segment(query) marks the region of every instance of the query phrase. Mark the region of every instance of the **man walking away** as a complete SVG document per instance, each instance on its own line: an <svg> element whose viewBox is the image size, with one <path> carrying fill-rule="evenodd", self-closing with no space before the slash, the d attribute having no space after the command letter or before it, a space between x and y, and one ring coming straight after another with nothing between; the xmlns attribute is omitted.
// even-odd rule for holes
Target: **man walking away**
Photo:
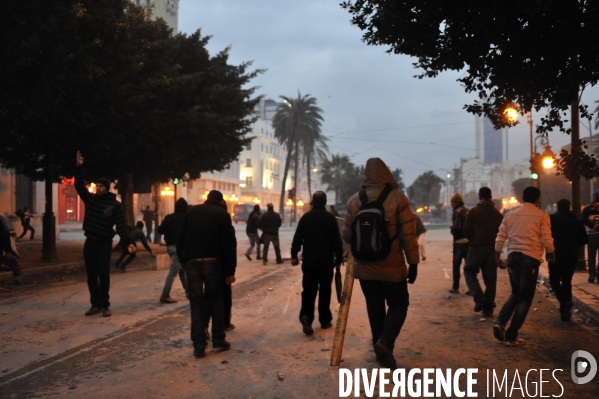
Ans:
<svg viewBox="0 0 599 399"><path fill-rule="evenodd" d="M314 333L311 325L314 319L315 301L318 293L318 311L321 328L326 329L331 327L332 315L330 308L331 288L335 268L343 262L343 249L337 221L334 215L328 212L325 207L327 198L325 193L319 190L313 194L313 208L301 217L298 223L292 244L291 250L292 266L299 265L298 254L303 246L302 257L302 304L299 317L305 335L310 335Z"/></svg>
<svg viewBox="0 0 599 399"><path fill-rule="evenodd" d="M497 264L495 260L495 240L503 218L493 202L491 190L487 187L480 187L479 192L479 201L476 207L471 209L464 224L463 232L468 241L468 252L464 268L464 275L469 291L472 293L475 305L474 312L482 311L483 316L492 317L495 305L497 273ZM483 293L477 276L481 272L485 288Z"/></svg>
<svg viewBox="0 0 599 399"><path fill-rule="evenodd" d="M555 263L549 264L549 268L550 282L553 290L560 304L560 310L561 320L565 321L569 321L571 316L572 302L572 286L571 281L578 262L578 255L580 247L585 245L589 242L589 237L586 232L584 224L570 211L570 201L566 199L562 199L557 202L557 213L550 215L551 227L551 231L554 242L556 258Z"/></svg>
<svg viewBox="0 0 599 399"><path fill-rule="evenodd" d="M252 261L251 254L256 244L257 247L256 259L262 259L260 249L261 245L259 240L258 231L258 226L259 224L261 211L260 210L260 206L257 204L255 204L253 210L249 215L246 224L246 233L250 241L250 246L247 250L245 255L248 260Z"/></svg>
<svg viewBox="0 0 599 399"><path fill-rule="evenodd" d="M276 257L276 264L282 264L283 262L280 251L278 233L282 223L282 219L278 213L274 212L274 207L272 203L268 203L267 206L267 211L261 217L259 223L259 227L263 232L264 245L263 250L263 265L266 265L268 261L268 251L270 243L273 244Z"/></svg>
<svg viewBox="0 0 599 399"><path fill-rule="evenodd" d="M163 235L167 249L167 253L171 259L171 264L160 299L161 303L178 303L175 299L171 298L170 294L175 277L178 274L182 285L187 295L187 282L185 273L182 269L176 251L176 244L178 235L188 208L188 202L183 198L179 198L175 204L175 212L166 216L160 225L157 229L157 233Z"/></svg>
<svg viewBox="0 0 599 399"><path fill-rule="evenodd" d="M366 163L362 184L364 193L370 201L375 201L388 185L391 189L383 204L385 217L388 221L388 231L391 242L391 252L386 259L379 261L354 261L354 277L360 280L360 285L365 297L372 337L372 342L377 359L383 367L394 369L397 365L393 353L394 345L406 318L409 302L407 283L413 284L416 280L419 255L413 215L408 198L400 191L387 165L380 158L371 158ZM352 241L352 224L362 204L360 193L356 193L347 201L347 209L341 236L347 243Z"/></svg>
<svg viewBox="0 0 599 399"><path fill-rule="evenodd" d="M593 283L597 277L597 283L599 283L599 279L597 275L597 259L599 244L599 190L593 191L593 198L592 203L583 208L582 215L582 221L586 228L588 236L588 267L589 275L588 282Z"/></svg>
<svg viewBox="0 0 599 399"><path fill-rule="evenodd" d="M212 336L213 348L226 350L230 348L231 343L225 340L226 335L224 321L223 282L226 276L228 285L235 282L236 255L235 250L235 235L230 214L221 207L223 197L221 191L211 190L204 204L191 207L186 214L178 236L176 245L177 255L184 267L186 273L191 312L191 338L194 348L194 357L204 357L207 338L205 327L205 322L212 317Z"/></svg>
<svg viewBox="0 0 599 399"><path fill-rule="evenodd" d="M130 230L129 234L130 242L136 249L136 250L130 252L128 248L121 244L123 251L116 263L116 268L123 274L126 270L126 266L132 261L136 258L136 253L137 249L136 243L140 241L144 247L148 252L152 258L156 257L149 245L145 236L143 233L143 228L144 224L140 221L138 221L135 227ZM125 257L128 257L122 264L121 263Z"/></svg>
<svg viewBox="0 0 599 399"><path fill-rule="evenodd" d="M25 236L28 231L31 231L30 240L34 240L35 229L31 225L31 215L28 207L24 207L22 211L18 210L16 214L20 219L23 230L21 235L17 239L18 242Z"/></svg>
<svg viewBox="0 0 599 399"><path fill-rule="evenodd" d="M143 220L146 226L147 240L151 240L151 234L153 230L153 224L155 217L156 213L156 209L154 210L150 210L150 206L146 206L146 208L147 209L139 211L143 214Z"/></svg>
<svg viewBox="0 0 599 399"><path fill-rule="evenodd" d="M83 249L91 307L84 315L89 316L101 313L105 317L111 317L109 297L110 281L110 260L112 252L112 241L115 234L112 226L116 225L117 232L120 237L123 248L128 248L129 252L135 251L135 246L131 245L121 205L116 199L116 194L109 192L111 182L103 177L96 181L96 194L90 193L86 188L81 169L84 159L78 150L77 155L77 167L75 177L75 187L78 194L85 205L85 212L83 226L84 234L86 238Z"/></svg>
<svg viewBox="0 0 599 399"><path fill-rule="evenodd" d="M17 262L18 255L15 251L12 246L9 229L3 216L0 216L0 264L8 266L11 270L13 274L15 284L23 284L23 278L19 263Z"/></svg>
<svg viewBox="0 0 599 399"><path fill-rule="evenodd" d="M495 247L497 265L500 266L500 257L504 242L508 241L507 254L508 252L507 265L512 292L504 304L498 315L493 328L495 337L509 346L517 346L524 345L524 341L518 337L518 332L524 323L535 294L537 280L539 268L544 252L549 263L555 262L555 250L551 233L549 214L537 209L541 193L539 189L534 187L526 187L523 192L523 205L507 213L502 222L497 235ZM511 319L509 329L505 329L506 324Z"/></svg>
<svg viewBox="0 0 599 399"><path fill-rule="evenodd" d="M425 238L427 230L418 214L417 213L413 213L415 224L416 222L416 232L418 244L419 249L422 261L426 261Z"/></svg>
<svg viewBox="0 0 599 399"><path fill-rule="evenodd" d="M455 294L459 294L460 271L462 260L465 262L468 252L468 241L463 232L463 227L469 211L464 205L462 197L458 192L451 197L452 217L452 224L450 227L450 231L453 237L453 251L452 270L453 284L449 292Z"/></svg>

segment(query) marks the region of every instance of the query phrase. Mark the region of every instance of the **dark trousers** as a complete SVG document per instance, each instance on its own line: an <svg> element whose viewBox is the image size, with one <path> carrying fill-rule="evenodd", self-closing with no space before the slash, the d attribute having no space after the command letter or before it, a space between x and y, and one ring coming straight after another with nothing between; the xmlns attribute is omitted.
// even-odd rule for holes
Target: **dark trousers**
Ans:
<svg viewBox="0 0 599 399"><path fill-rule="evenodd" d="M88 288L90 293L90 301L93 306L102 308L106 308L110 306L109 298L110 280L110 262L112 251L112 241L107 240L103 241L93 240L87 238L83 249L87 279Z"/></svg>
<svg viewBox="0 0 599 399"><path fill-rule="evenodd" d="M332 290L332 283L334 272L333 264L319 265L302 263L302 274L303 272L302 282L301 307L299 316L300 320L304 316L309 318L310 324L314 320L315 304L316 297L318 293L318 307L319 321L321 325L328 325L332 320L332 314L330 308L330 302Z"/></svg>
<svg viewBox="0 0 599 399"><path fill-rule="evenodd" d="M469 248L464 268L464 275L468 288L471 292L475 303L482 303L484 310L493 310L496 306L495 302L497 274L497 264L495 258L495 250L494 245L486 245L482 246L473 246ZM479 271L481 272L485 288L484 293L481 287L477 276Z"/></svg>
<svg viewBox="0 0 599 399"><path fill-rule="evenodd" d="M409 295L407 287L407 282L391 282L375 280L360 280L360 284L366 300L367 311L372 334L372 341L373 345L379 340L385 343L389 348L393 349L395 341L398 336L405 321L409 304ZM385 302L389 308L386 309Z"/></svg>
<svg viewBox="0 0 599 399"><path fill-rule="evenodd" d="M125 269L126 266L132 261L136 258L136 252L130 253L129 254L128 249L125 249L120 256L116 263L116 267L119 268ZM126 256L127 258L121 265L121 263Z"/></svg>
<svg viewBox="0 0 599 399"><path fill-rule="evenodd" d="M257 246L257 254L256 252L257 259L261 259L261 250L260 252L261 246L258 234L256 233L246 233L250 241L250 246L246 252L246 255L251 255L252 252L254 248L254 246Z"/></svg>
<svg viewBox="0 0 599 399"><path fill-rule="evenodd" d="M504 304L497 317L496 323L504 325L511 319L511 323L505 334L505 341L514 341L518 336L518 331L522 326L526 320L527 314L534 298L540 263L541 262L520 252L513 252L508 255L508 268L510 283L512 288L512 292Z"/></svg>
<svg viewBox="0 0 599 399"><path fill-rule="evenodd" d="M4 264L10 268L12 272L14 277L18 277L22 276L22 272L21 271L20 266L16 258L12 255L7 253L7 254L2 255L1 249L0 251L0 264Z"/></svg>
<svg viewBox="0 0 599 399"><path fill-rule="evenodd" d="M562 308L570 306L572 302L572 278L578 262L578 248L568 249L556 248L556 263L549 263L549 273L551 286Z"/></svg>
<svg viewBox="0 0 599 399"><path fill-rule="evenodd" d="M459 289L460 277L460 268L463 259L465 261L468 254L468 243L456 244L455 242L453 245L453 262L452 266L453 284L452 289Z"/></svg>
<svg viewBox="0 0 599 399"><path fill-rule="evenodd" d="M187 281L191 313L191 339L195 349L205 348L207 338L205 332L205 327L207 320L212 319L212 342L225 340L224 308L223 297L223 282L224 278L222 270L218 261L202 261L190 260L185 262L185 270Z"/></svg>
<svg viewBox="0 0 599 399"><path fill-rule="evenodd" d="M232 310L232 288L231 284L226 284L226 276L225 279L225 283L223 287L223 299L224 313L223 311L224 317L224 325L225 327L231 324Z"/></svg>
<svg viewBox="0 0 599 399"><path fill-rule="evenodd" d="M153 220L148 220L150 221L145 221L144 220L147 233L146 237L149 241L151 238L150 236L153 230Z"/></svg>
<svg viewBox="0 0 599 399"><path fill-rule="evenodd" d="M597 256L599 245L599 234L588 234L589 241L587 246L588 254L588 265L589 277L594 279L597 275Z"/></svg>
<svg viewBox="0 0 599 399"><path fill-rule="evenodd" d="M22 224L23 231L21 235L17 238L20 239L22 239L26 234L29 231L31 231L30 239L32 240L34 239L35 229L29 224Z"/></svg>
<svg viewBox="0 0 599 399"><path fill-rule="evenodd" d="M279 243L279 239L278 235L263 234L264 241L263 256L263 261L267 261L268 259L268 252L270 243L272 242L273 244L277 262L282 262L282 258L281 256Z"/></svg>

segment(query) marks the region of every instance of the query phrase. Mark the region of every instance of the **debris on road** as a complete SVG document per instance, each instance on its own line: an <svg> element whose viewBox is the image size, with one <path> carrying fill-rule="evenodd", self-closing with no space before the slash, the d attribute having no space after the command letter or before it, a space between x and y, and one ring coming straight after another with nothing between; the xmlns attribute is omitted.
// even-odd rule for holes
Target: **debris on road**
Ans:
<svg viewBox="0 0 599 399"><path fill-rule="evenodd" d="M280 381L283 381L285 378L283 374L281 373L277 373L277 376Z"/></svg>

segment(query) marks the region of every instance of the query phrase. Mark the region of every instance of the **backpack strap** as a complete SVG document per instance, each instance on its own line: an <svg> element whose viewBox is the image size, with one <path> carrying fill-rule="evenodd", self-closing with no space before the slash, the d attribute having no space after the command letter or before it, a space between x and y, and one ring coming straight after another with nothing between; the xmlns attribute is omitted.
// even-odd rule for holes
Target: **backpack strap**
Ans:
<svg viewBox="0 0 599 399"><path fill-rule="evenodd" d="M390 184L386 184L385 188L382 191L376 201L381 203L382 205L392 190L392 188Z"/></svg>
<svg viewBox="0 0 599 399"><path fill-rule="evenodd" d="M362 203L362 205L366 205L369 201L364 185L362 188L359 192L359 197Z"/></svg>

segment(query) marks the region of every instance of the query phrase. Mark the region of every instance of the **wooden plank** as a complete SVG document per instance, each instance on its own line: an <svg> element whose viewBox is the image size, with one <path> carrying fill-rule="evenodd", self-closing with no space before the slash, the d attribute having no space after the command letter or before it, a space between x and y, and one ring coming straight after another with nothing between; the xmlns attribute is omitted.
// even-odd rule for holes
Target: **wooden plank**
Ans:
<svg viewBox="0 0 599 399"><path fill-rule="evenodd" d="M348 257L344 281L342 289L341 300L337 318L330 363L331 366L338 366L340 365L349 311L354 282L353 269L354 259L350 252Z"/></svg>

